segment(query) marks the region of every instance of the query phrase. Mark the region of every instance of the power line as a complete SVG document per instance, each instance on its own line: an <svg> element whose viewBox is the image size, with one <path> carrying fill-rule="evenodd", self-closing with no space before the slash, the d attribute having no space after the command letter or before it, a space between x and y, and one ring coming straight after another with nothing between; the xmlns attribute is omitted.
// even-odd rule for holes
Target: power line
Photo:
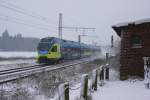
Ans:
<svg viewBox="0 0 150 100"><path fill-rule="evenodd" d="M28 11L22 8L10 3L3 0L0 0L1 2L0 3L0 7L2 7L10 10L24 15L29 16L33 18L39 19L46 22L46 24L49 20L49 19L38 14L32 12L28 12ZM59 33L61 38L62 36L62 31L61 33L62 29L71 29L82 30L84 35L86 29L87 30L92 29L94 32L95 28L91 28L79 27L63 27L61 26L63 25L59 26ZM14 18L13 19L17 20L17 21L11 20L9 18L9 21L22 24L24 25L28 25L34 27L32 26L37 27L38 26L39 29L39 26L40 26L40 29L44 29L45 30L46 29L47 31L47 28L43 28L43 26L50 27L48 25L44 25L41 27L40 25L33 25L29 24L23 23L25 21L22 22L18 22L18 20L19 19ZM62 24L62 20L61 23L59 24ZM20 18L19 20L20 21Z"/></svg>
<svg viewBox="0 0 150 100"><path fill-rule="evenodd" d="M70 29L91 29L95 31L96 28L92 28L84 27L63 27L61 28Z"/></svg>
<svg viewBox="0 0 150 100"><path fill-rule="evenodd" d="M16 17L12 17L11 15L11 17L9 16L3 15L5 14L0 14L0 16L4 17L5 18L13 19L19 21L21 21L27 23L31 23L31 21L26 21ZM50 28L50 26L49 25L37 24L37 22L35 26L40 26L41 27L46 26L44 27ZM58 27L53 27L56 28ZM32 23L32 25L33 25L33 24Z"/></svg>
<svg viewBox="0 0 150 100"><path fill-rule="evenodd" d="M85 30L93 30L94 33L96 28L83 27L62 27L62 29L71 29L82 30L84 32L81 34L85 35Z"/></svg>
<svg viewBox="0 0 150 100"><path fill-rule="evenodd" d="M72 24L72 21L76 23L76 24L80 24L81 27L82 25L79 21L74 19L75 18L69 17L67 17L68 21L70 21Z"/></svg>
<svg viewBox="0 0 150 100"><path fill-rule="evenodd" d="M35 18L39 18L38 17L24 12L18 10L7 6L5 5L0 4L0 6L8 9L22 14Z"/></svg>
<svg viewBox="0 0 150 100"><path fill-rule="evenodd" d="M1 7L8 9L15 12L20 13L24 15L29 16L33 18L39 19L46 22L47 23L48 21L51 21L48 18L41 16L42 15L36 14L37 13L31 12L31 13L24 12L27 10L23 9L24 8L18 7L18 6L14 5L5 1L6 1L0 0L1 1L1 3L5 3L5 4L0 4ZM8 4L6 5L6 4ZM10 7L11 6L11 7ZM54 22L53 22L54 23ZM56 23L55 24L56 24Z"/></svg>
<svg viewBox="0 0 150 100"><path fill-rule="evenodd" d="M30 27L30 28L34 28L42 30L51 31L47 28L41 27L29 24L28 24L21 22L16 21L11 19L5 18L0 17L0 20L6 21L14 23L19 24Z"/></svg>
<svg viewBox="0 0 150 100"><path fill-rule="evenodd" d="M62 39L62 15L63 17L62 13L59 13L59 25L58 30L59 38Z"/></svg>

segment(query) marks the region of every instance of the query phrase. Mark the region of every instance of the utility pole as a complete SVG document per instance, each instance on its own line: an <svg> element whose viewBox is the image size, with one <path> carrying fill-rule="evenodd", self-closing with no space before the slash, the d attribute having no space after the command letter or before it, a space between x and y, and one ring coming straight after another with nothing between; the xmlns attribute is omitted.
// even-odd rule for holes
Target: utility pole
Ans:
<svg viewBox="0 0 150 100"><path fill-rule="evenodd" d="M60 39L62 39L62 13L59 13L59 21L58 34Z"/></svg>
<svg viewBox="0 0 150 100"><path fill-rule="evenodd" d="M114 46L114 39L112 34L111 39L111 48L115 47Z"/></svg>
<svg viewBox="0 0 150 100"><path fill-rule="evenodd" d="M78 35L78 40L80 48L80 58L81 56L81 36L88 36L86 35Z"/></svg>
<svg viewBox="0 0 150 100"><path fill-rule="evenodd" d="M84 27L63 27L62 22L62 18L63 14L61 13L59 13L59 21L58 34L59 38L62 39L62 29L73 29L77 31L78 30L82 30L82 36L85 35L85 30L93 30L93 32L94 32L96 28L92 28ZM81 41L81 37L79 36L80 40L79 43Z"/></svg>
<svg viewBox="0 0 150 100"><path fill-rule="evenodd" d="M81 35L78 35L78 40L80 48L80 51L79 54L81 58Z"/></svg>
<svg viewBox="0 0 150 100"><path fill-rule="evenodd" d="M81 35L78 35L78 42L81 43Z"/></svg>

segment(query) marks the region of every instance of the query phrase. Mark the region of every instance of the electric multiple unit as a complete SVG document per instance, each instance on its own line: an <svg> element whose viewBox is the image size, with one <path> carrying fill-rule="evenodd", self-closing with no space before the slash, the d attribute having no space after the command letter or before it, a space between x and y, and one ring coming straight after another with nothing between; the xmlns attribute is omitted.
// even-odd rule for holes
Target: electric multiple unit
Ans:
<svg viewBox="0 0 150 100"><path fill-rule="evenodd" d="M47 37L42 39L41 39L38 45L38 49L37 47L38 52L38 56L37 58L39 63L52 63L62 60L68 60L77 59L90 56L94 54L96 52L100 52L100 47L92 46L77 42L70 41L57 38L53 37Z"/></svg>

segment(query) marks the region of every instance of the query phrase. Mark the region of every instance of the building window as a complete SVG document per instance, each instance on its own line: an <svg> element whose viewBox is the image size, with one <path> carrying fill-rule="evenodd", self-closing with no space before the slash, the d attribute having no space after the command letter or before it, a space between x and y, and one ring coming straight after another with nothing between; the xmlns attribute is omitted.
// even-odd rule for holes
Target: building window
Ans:
<svg viewBox="0 0 150 100"><path fill-rule="evenodd" d="M142 40L140 36L132 36L131 41L131 47L134 48L142 48Z"/></svg>

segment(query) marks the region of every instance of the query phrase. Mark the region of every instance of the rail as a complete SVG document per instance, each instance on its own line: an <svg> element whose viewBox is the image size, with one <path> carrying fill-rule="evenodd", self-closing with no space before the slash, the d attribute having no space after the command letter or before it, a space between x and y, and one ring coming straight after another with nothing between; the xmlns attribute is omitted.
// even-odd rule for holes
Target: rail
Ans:
<svg viewBox="0 0 150 100"><path fill-rule="evenodd" d="M40 65L42 64L38 65L35 65L23 67L16 68L5 70L0 71L0 84L14 80L16 80L16 79L25 77L38 73L48 71L52 71L60 69L63 69L74 66L75 65L81 64L82 63L86 63L91 61L95 59L91 59L83 58L85 59L76 60L72 62L67 62L62 64L50 65Z"/></svg>

